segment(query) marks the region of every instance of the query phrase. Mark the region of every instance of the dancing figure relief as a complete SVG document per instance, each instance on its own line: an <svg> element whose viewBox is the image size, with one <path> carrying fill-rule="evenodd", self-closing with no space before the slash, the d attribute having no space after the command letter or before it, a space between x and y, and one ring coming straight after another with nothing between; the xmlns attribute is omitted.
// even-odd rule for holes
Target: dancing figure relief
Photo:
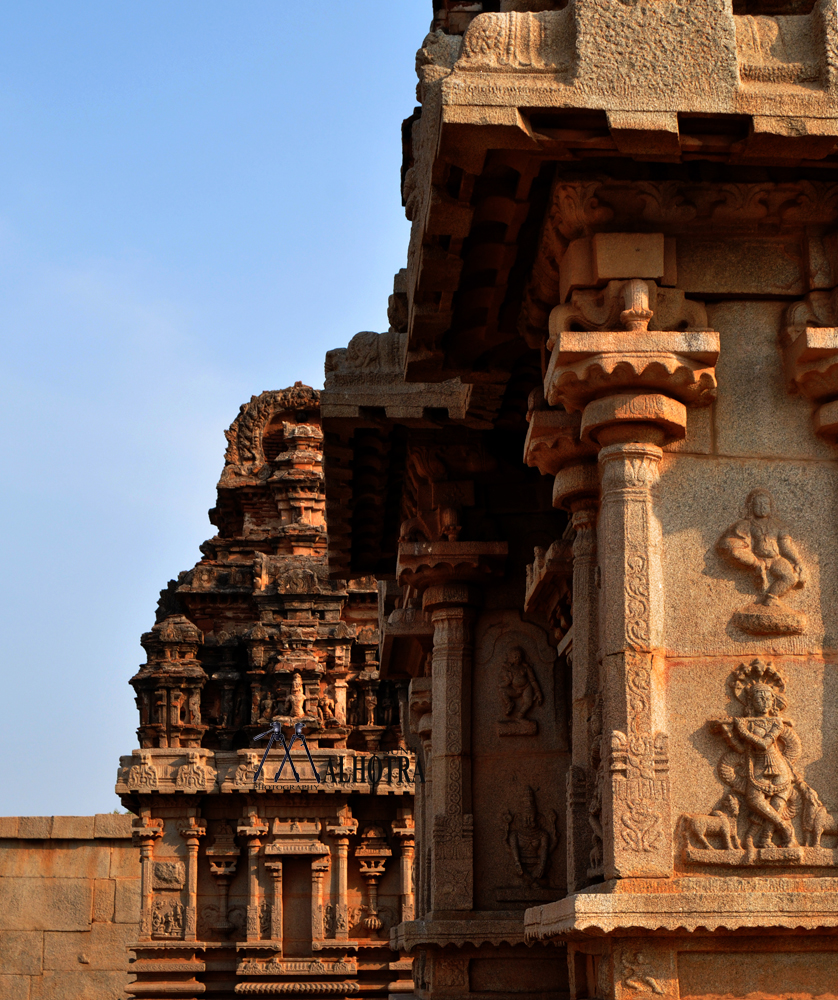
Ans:
<svg viewBox="0 0 838 1000"><path fill-rule="evenodd" d="M716 549L728 562L752 572L758 593L757 599L734 614L732 624L743 631L755 635L786 635L803 634L806 626L806 616L789 606L783 599L791 590L803 588L807 579L806 570L788 528L774 516L772 497L766 490L758 489L751 492L746 501L745 516L729 527L718 540Z"/></svg>
<svg viewBox="0 0 838 1000"><path fill-rule="evenodd" d="M538 723L526 717L534 705L539 706L543 703L543 695L534 671L522 647L516 645L509 652L501 670L498 685L498 690L504 718L498 719L498 736L535 735L538 731Z"/></svg>

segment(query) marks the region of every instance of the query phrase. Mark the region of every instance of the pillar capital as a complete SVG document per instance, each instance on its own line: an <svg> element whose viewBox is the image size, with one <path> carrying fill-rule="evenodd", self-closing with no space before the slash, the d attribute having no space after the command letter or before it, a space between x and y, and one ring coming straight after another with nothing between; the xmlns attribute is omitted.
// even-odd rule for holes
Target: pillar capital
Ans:
<svg viewBox="0 0 838 1000"><path fill-rule="evenodd" d="M471 584L455 582L449 582L429 587L423 594L423 610L430 612L433 618L434 613L449 609L476 609L483 604L483 593L479 587Z"/></svg>

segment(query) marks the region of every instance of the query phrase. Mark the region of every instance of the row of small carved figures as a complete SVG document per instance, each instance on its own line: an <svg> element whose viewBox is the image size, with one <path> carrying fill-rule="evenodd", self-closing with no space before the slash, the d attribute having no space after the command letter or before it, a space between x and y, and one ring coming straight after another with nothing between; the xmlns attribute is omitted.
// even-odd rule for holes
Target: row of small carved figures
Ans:
<svg viewBox="0 0 838 1000"><path fill-rule="evenodd" d="M376 934L387 931L396 921L396 910L386 905L377 905L374 913L367 903L356 906L336 906L330 903L322 907L322 919L324 934L327 938L334 937L339 931L371 931ZM177 899L157 898L151 910L151 932L154 937L182 939L184 931L185 906ZM224 914L216 904L209 904L200 910L204 931L220 930L226 934L235 931L243 935L246 929L247 917L247 907L240 905L231 906ZM262 938L269 938L271 931L271 904L264 900L259 903L259 931Z"/></svg>
<svg viewBox="0 0 838 1000"><path fill-rule="evenodd" d="M159 727L188 725L202 725L202 714L211 723L223 729L238 729L248 724L268 724L274 717L303 718L316 718L322 726L345 725L354 728L364 725L388 727L399 724L398 698L394 687L386 682L358 684L349 681L345 709L340 705L333 683L316 694L306 693L299 673L295 673L291 688L287 693L269 688L256 699L249 695L247 684L240 684L234 697L233 691L219 692L214 705L210 692L204 692L203 700L199 688L190 689L189 693L175 689L162 688L156 693L153 707L150 692L140 691L135 700L140 711L140 727ZM188 706L189 723L183 717L183 706ZM248 720L248 702L253 702Z"/></svg>

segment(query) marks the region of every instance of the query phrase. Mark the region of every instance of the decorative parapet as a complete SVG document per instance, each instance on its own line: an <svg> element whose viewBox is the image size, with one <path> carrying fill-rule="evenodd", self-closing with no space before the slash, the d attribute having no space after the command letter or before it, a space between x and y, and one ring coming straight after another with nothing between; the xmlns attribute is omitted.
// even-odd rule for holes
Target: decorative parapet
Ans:
<svg viewBox="0 0 838 1000"><path fill-rule="evenodd" d="M262 754L246 749L235 752L213 752L206 750L140 750L122 758L116 786L117 795L150 794L158 795L187 794L271 793L277 795L296 791L345 792L381 795L414 794L415 760L411 751L397 749L380 751L375 753L357 750L332 750L311 746L311 754L322 782L317 783L303 754L295 749L294 758L301 781L283 780L292 777L287 766L279 783L273 779L283 759L283 751L271 750L257 785L252 782Z"/></svg>

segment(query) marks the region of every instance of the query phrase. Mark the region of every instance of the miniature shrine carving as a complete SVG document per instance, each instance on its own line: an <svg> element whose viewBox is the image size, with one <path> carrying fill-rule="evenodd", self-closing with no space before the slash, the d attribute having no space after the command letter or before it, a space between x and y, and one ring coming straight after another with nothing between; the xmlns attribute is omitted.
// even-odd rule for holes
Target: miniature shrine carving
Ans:
<svg viewBox="0 0 838 1000"><path fill-rule="evenodd" d="M823 865L835 865L837 851L823 847L822 836L838 835L838 824L797 768L804 748L792 721L780 715L786 708L784 675L772 664L756 658L748 664L741 663L728 679L729 694L742 705L742 715L711 720L708 724L711 731L721 736L729 748L718 761L717 774L727 790L710 814L683 814L680 821L684 840L685 857L689 861L717 865L749 865L771 863Z"/></svg>
<svg viewBox="0 0 838 1000"><path fill-rule="evenodd" d="M754 577L759 594L755 601L735 613L731 621L738 629L753 635L787 635L802 634L806 626L806 616L792 608L782 599L790 590L804 587L807 578L806 569L787 527L774 517L773 497L764 489L756 489L749 494L745 506L745 516L726 530L717 543L717 552L736 566L748 569Z"/></svg>
<svg viewBox="0 0 838 1000"><path fill-rule="evenodd" d="M509 652L501 668L498 689L504 718L497 721L498 736L525 736L535 735L538 731L538 723L526 717L533 706L540 706L543 702L543 695L534 671L522 647L516 645Z"/></svg>

